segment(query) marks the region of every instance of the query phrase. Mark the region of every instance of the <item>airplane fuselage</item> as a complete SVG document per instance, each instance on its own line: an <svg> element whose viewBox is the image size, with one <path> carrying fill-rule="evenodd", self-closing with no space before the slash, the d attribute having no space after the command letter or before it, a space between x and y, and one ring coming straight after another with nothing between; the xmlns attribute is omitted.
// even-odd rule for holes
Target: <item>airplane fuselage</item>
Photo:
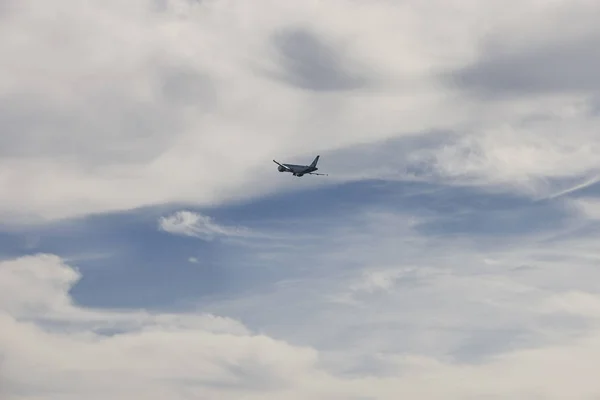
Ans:
<svg viewBox="0 0 600 400"><path fill-rule="evenodd" d="M305 165L286 164L282 164L289 169L285 170L287 169L280 167L277 169L281 172L289 172L296 176L300 177L307 173L311 173L318 170L318 168Z"/></svg>
<svg viewBox="0 0 600 400"><path fill-rule="evenodd" d="M283 164L275 160L272 161L278 165L278 172L288 172L293 174L294 176L301 177L306 174L321 175L327 175L313 172L318 170L317 165L320 157L318 154L310 165Z"/></svg>

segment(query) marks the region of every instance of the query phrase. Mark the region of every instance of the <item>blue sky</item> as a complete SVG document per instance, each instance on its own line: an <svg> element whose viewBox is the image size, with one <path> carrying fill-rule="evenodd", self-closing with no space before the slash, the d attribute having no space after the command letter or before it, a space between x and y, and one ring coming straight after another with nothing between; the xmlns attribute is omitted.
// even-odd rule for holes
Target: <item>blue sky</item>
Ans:
<svg viewBox="0 0 600 400"><path fill-rule="evenodd" d="M600 395L597 374L600 357L600 246L600 121L597 109L598 4L563 0L544 5L534 1L499 1L315 2L260 0L253 3L131 0L86 4L60 0L47 5L27 0L0 3L0 51L8 56L0 69L0 350L0 398L53 400L122 398L169 399L436 399L497 398L591 399ZM308 163L319 153L321 177L284 175L273 162Z"/></svg>
<svg viewBox="0 0 600 400"><path fill-rule="evenodd" d="M523 318L504 315L511 323L477 323L471 320L465 328L455 322L403 317L397 313L437 314L451 303L460 308L472 302L476 305L470 317L487 319L480 295L499 301L514 289L501 287L494 290L468 288L464 293L449 290L450 300L430 292L434 300L423 299L439 275L476 284L489 285L480 277L488 275L515 285L535 267L536 257L517 258L515 264L485 265L487 259L537 247L541 249L579 239L597 231L596 224L581 223L581 217L564 204L578 197L578 193L542 201L507 192L493 193L478 188L414 182L363 180L341 184L282 193L232 205L210 208L170 206L94 216L6 233L2 251L14 257L47 252L61 256L83 276L70 293L75 302L85 308L135 309L142 308L154 312L179 312L196 310L237 319L249 328L295 344L313 346L328 355L360 348L353 361L339 361L346 373L371 374L385 370L385 362L374 360L377 353L417 352L468 363L508 350L525 347L532 332ZM220 228L243 227L250 231L246 236L218 234L210 239L166 232L159 227L161 218L169 218L180 212L209 216ZM454 343L442 349L435 343L421 343L424 329ZM381 293L391 290L401 299L392 310ZM366 312L373 315L357 325L356 316ZM537 326L554 322L529 316ZM549 251L545 262L554 262L560 258ZM580 330L582 321L565 321ZM399 343L395 335L410 337L408 341ZM407 289L414 297L400 294ZM573 257L566 250L560 256ZM205 226L199 222L186 225Z"/></svg>
<svg viewBox="0 0 600 400"><path fill-rule="evenodd" d="M174 308L181 302L200 301L214 297L238 297L235 293L250 293L273 289L279 282L300 277L313 277L326 273L318 262L319 256L331 247L344 246L344 237L337 234L338 230L347 230L347 235L360 234L366 227L362 224L352 224L356 216L366 212L379 212L411 218L424 218L413 229L414 235L441 240L461 237L483 246L495 244L499 246L516 238L558 232L568 227L573 217L563 204L564 198L542 201L507 193L487 193L481 189L412 182L369 181L365 180L272 195L240 204L211 208L180 207L172 206L93 216L23 229L18 232L5 231L1 249L5 257L17 257L35 253L52 253L67 259L82 272L83 278L73 289L73 298L80 304L93 307L117 307ZM210 240L180 235L173 235L159 229L159 218L172 215L180 210L208 215L222 226L243 226L264 235L238 239L223 235ZM366 260L357 263L349 259L340 266L341 274L363 267ZM378 241L377 236L365 238L367 246ZM399 242L411 236L405 235L395 236Z"/></svg>

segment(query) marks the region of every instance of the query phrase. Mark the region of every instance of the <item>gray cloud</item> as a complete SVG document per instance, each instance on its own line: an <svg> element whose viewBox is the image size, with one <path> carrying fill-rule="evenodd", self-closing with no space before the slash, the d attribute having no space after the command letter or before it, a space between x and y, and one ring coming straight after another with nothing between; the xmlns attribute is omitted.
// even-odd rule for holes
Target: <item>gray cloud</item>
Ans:
<svg viewBox="0 0 600 400"><path fill-rule="evenodd" d="M541 45L525 48L516 52L500 50L486 42L486 47L483 56L475 63L450 74L451 81L459 86L488 96L534 94L540 94L556 92L561 93L588 93L600 90L600 54L597 50L600 46L600 36L596 33L582 38L572 39L560 42L547 42Z"/></svg>
<svg viewBox="0 0 600 400"><path fill-rule="evenodd" d="M302 29L288 29L273 35L273 43L279 54L281 62L286 72L285 79L293 85L303 89L318 91L339 91L350 90L364 87L367 83L367 79L351 71L346 64L347 60L339 50L326 43L310 31Z"/></svg>
<svg viewBox="0 0 600 400"><path fill-rule="evenodd" d="M472 100L448 92L431 80L433 71L447 70L448 61L462 66L482 33L473 21L495 13L478 7L448 20L444 2L434 8L418 7L408 16L402 6L387 2L358 8L348 7L344 1L318 5L260 2L266 12L251 12L241 3L232 9L211 1L198 7L185 0L170 0L162 4L140 0L73 7L70 1L42 9L37 2L22 1L1 25L0 47L6 56L0 76L0 149L6 159L1 166L3 194L0 211L14 220L33 217L58 218L172 202L207 205L285 190L298 186L282 175L266 180L262 172L273 173L268 160L274 157L298 157L320 151L329 166L352 164L343 179L404 173L405 165L388 165L403 158L393 148L376 158L367 153L359 165L353 157L330 163L327 153L350 146L398 137L409 132L449 131L478 133L477 137L446 146L428 146L428 155L419 150L409 153L412 176L477 177L482 182L515 182L530 187L529 176L578 175L597 163L597 151L589 146L573 155L573 138L567 146L555 145L564 135L549 139L547 126L539 125L539 133L527 127L528 136L496 134L493 127L498 121L513 127L530 109L541 115L554 114L559 107L532 99L531 104L502 105L499 110L484 102L476 104L487 109L480 113L465 106ZM598 129L590 123L578 129L579 143L592 143ZM305 180L303 184L325 183L342 176L333 171L329 180ZM571 132L574 122L588 123L581 115L564 122ZM519 38L524 28L511 26L508 32ZM549 20L540 8L539 20ZM265 69L275 81L265 81ZM61 21L53 17L60 6ZM350 23L364 17L365 24ZM312 96L315 92L335 95ZM460 34L466 26L471 34ZM557 122L548 123L556 131Z"/></svg>
<svg viewBox="0 0 600 400"><path fill-rule="evenodd" d="M15 1L13 0L0 0L0 19L1 19L9 15L12 11L15 5Z"/></svg>
<svg viewBox="0 0 600 400"><path fill-rule="evenodd" d="M193 105L201 112L207 111L213 108L216 103L217 97L217 92L215 86L209 76L202 73L191 68L181 67L172 67L170 68L165 68L161 71L160 80L161 90L165 100L175 105Z"/></svg>
<svg viewBox="0 0 600 400"><path fill-rule="evenodd" d="M181 124L173 118L157 103L145 104L116 96L99 96L79 107L77 113L71 108L40 99L21 96L7 96L0 99L0 125L4 128L0 140L0 154L16 157L50 156L56 159L74 159L87 165L106 162L107 159L119 162L135 162L151 158L160 152L174 138L164 135L165 131L176 131L181 128ZM146 145L140 147L141 142Z"/></svg>
<svg viewBox="0 0 600 400"><path fill-rule="evenodd" d="M184 107L192 106L198 115L211 111L216 103L216 90L210 77L190 67L158 65L153 74L149 74L145 82L148 86L155 86L159 89L153 97L143 100L116 87L114 82L105 81L106 87L91 90L86 98L74 104L64 104L46 96L35 96L23 93L0 93L0 125L3 129L0 139L0 154L15 157L51 156L55 158L76 160L90 166L110 161L134 163L151 159L164 151L186 127L180 115Z"/></svg>
<svg viewBox="0 0 600 400"><path fill-rule="evenodd" d="M596 116L600 115L600 96L594 96L589 102L588 104L590 116Z"/></svg>

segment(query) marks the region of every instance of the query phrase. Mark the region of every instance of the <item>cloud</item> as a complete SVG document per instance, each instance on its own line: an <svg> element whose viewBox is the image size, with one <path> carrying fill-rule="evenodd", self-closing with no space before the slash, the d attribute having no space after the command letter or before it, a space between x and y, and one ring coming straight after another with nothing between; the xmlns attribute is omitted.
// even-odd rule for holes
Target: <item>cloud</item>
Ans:
<svg viewBox="0 0 600 400"><path fill-rule="evenodd" d="M582 197L570 201L570 205L585 218L588 218L594 220L600 220L600 199L596 198L590 198Z"/></svg>
<svg viewBox="0 0 600 400"><path fill-rule="evenodd" d="M440 151L436 149L424 154L430 161L436 174L441 177L468 184L502 187L539 197L550 196L564 189L565 185L573 187L589 182L591 177L598 175L599 166L591 155L599 150L600 144L593 132L597 129L597 121L585 118L587 112L580 102L565 99L560 101L548 100L547 104L540 105L540 119L528 121L524 118L518 125L501 122L499 117L484 123L479 131L464 135L458 140ZM544 107L553 107L553 111L541 111ZM573 134L566 136L567 131Z"/></svg>
<svg viewBox="0 0 600 400"><path fill-rule="evenodd" d="M60 257L49 254L41 254L1 262L2 292L0 301L7 314L27 320L51 322L77 326L79 324L91 330L100 329L132 330L159 324L163 324L177 328L204 328L218 332L237 333L247 333L246 329L238 323L227 319L201 315L195 316L160 314L149 314L145 312L119 312L91 310L80 307L74 302L69 292L82 276L76 269L66 264Z"/></svg>
<svg viewBox="0 0 600 400"><path fill-rule="evenodd" d="M591 398L600 393L597 377L600 343L598 280L597 200L593 195L600 166L595 74L598 7L591 3L560 0L551 3L460 0L420 2L287 2L260 0L251 3L130 0L88 4L59 0L50 5L27 1L0 3L0 51L5 55L0 72L0 220L2 224L47 221L172 203L196 206L204 212L181 211L153 220L166 235L111 238L137 250L117 263L81 271L57 255L44 253L0 262L0 397L11 399L150 398L263 399L457 399L493 397ZM103 296L120 297L102 288L98 273L132 298L165 298L154 283L163 276L181 303L197 295L199 312L91 308L78 302L90 287ZM278 173L271 159L308 160L318 154L329 179L293 179ZM278 194L244 221L238 208L233 218L213 219L207 214L229 203L260 199ZM35 249L47 249L73 234L50 235L46 227ZM234 251L209 239L256 238ZM173 253L182 268L179 275L169 268ZM82 221L92 231L102 216ZM289 195L327 185L305 197ZM110 253L88 247L80 251L86 254ZM186 241L175 236L194 236L208 242ZM399 184L397 192L379 189ZM82 257L67 261L86 265Z"/></svg>
<svg viewBox="0 0 600 400"><path fill-rule="evenodd" d="M401 275L401 271L393 270L368 270L363 272L364 278L361 283L351 286L351 289L355 291L365 291L370 292L378 290L389 290L393 285L395 280Z"/></svg>
<svg viewBox="0 0 600 400"><path fill-rule="evenodd" d="M512 6L513 13L501 18L498 11L506 8L504 2L437 2L407 6L403 3L377 2L361 5L343 0L322 3L261 1L253 5L171 0L159 4L140 0L74 6L65 0L50 8L27 0L5 10L1 29L0 49L7 57L0 83L0 113L1 143L0 186L3 190L0 212L6 221L51 220L170 203L212 206L293 189L360 177L377 178L404 173L386 169L386 161L398 157L391 148L380 158L364 151L361 157L338 160L353 166L351 175L346 168L329 180L292 181L276 172L270 160L277 157L291 160L321 154L324 167L330 154L354 146L440 131L454 132L453 144L415 149L406 168L420 168L422 179L459 184L472 175L487 183L538 191L539 181L564 176L577 178L591 168L597 168L595 135L597 122L583 113L523 127L523 121L539 116L546 119L586 101L578 95L548 99L531 98L510 104L472 98L470 92L446 81L447 72L477 67L482 52L493 52L492 59L504 57L493 50L518 44L520 51L533 53L552 44L558 33L554 26L572 26L573 13L561 14L530 0ZM490 31L499 46L482 50L481 41ZM573 137L572 147L589 143L586 150L575 151L563 142L567 130ZM595 27L594 12L580 12L587 17L585 26ZM533 26L522 23L520 15L536 15ZM566 32L576 41L576 30ZM365 167L379 162L380 168Z"/></svg>
<svg viewBox="0 0 600 400"><path fill-rule="evenodd" d="M542 349L569 344L576 338L595 334L597 320L587 312L576 312L559 304L556 299L573 292L595 298L597 230L589 231L595 222L587 220L585 224L567 210L567 217L559 216L562 200L543 217L524 198L521 203L495 195L448 188L423 195L408 194L402 196L387 194L390 209L407 208L406 214L370 210L343 216L335 223L328 220L320 230L320 246L300 240L295 243L296 248L270 259L268 268L285 269L281 284L261 285L259 290L252 290L209 305L216 313L244 319L248 326L295 343L318 348L324 365L344 377L372 377L377 379L412 372L413 365L390 367L393 359L416 356L454 368L479 365L482 371L499 357L536 348ZM543 227L531 230L529 225L539 218L547 220ZM299 233L309 229L313 221L307 220L304 225L294 225ZM509 233L495 226L497 221L508 220ZM448 220L456 221L458 228L439 228ZM411 195L418 209L408 203ZM552 218L560 219L560 223L549 223ZM366 208L376 207L371 199ZM544 207L539 203L533 203L535 208Z"/></svg>
<svg viewBox="0 0 600 400"><path fill-rule="evenodd" d="M0 166L0 185L7 189L0 208L6 219L33 218L54 219L173 202L184 202L208 205L277 190L277 184L262 175L272 171L270 160L277 155L303 155L317 150L324 151L344 145L391 135L396 122L389 118L374 132L371 123L352 116L354 109L369 113L398 103L374 97L372 105L364 108L362 97L325 99L297 92L294 87L256 72L279 64L272 56L271 35L293 23L308 32L316 25L310 20L321 11L299 3L288 7L269 0L252 6L172 0L157 8L147 1L135 0L124 6L118 2L73 6L66 0L52 8L40 7L33 2L21 2L19 7L9 9L2 26L0 48L10 61L3 65L0 93L3 160ZM329 15L345 7L344 1L324 9ZM322 120L318 129L313 122ZM9 38L22 38L21 43Z"/></svg>
<svg viewBox="0 0 600 400"><path fill-rule="evenodd" d="M534 96L567 93L595 93L600 85L600 81L595 73L600 66L600 59L593 50L599 45L600 37L596 27L597 21L596 14L599 8L597 4L585 2L557 2L552 5L536 5L536 12L531 14L531 19L511 19L503 24L501 31L492 31L481 43L482 53L476 62L461 69L451 76L455 83L485 96L498 97ZM558 22L567 27L559 32L555 28Z"/></svg>
<svg viewBox="0 0 600 400"><path fill-rule="evenodd" d="M315 34L305 30L297 29L280 32L274 36L273 41L281 56L284 71L289 75L286 79L294 85L300 88L319 91L327 91L360 89L366 84L365 79L348 70L348 64L352 64L339 55L337 48L328 46L321 42Z"/></svg>
<svg viewBox="0 0 600 400"><path fill-rule="evenodd" d="M289 248L269 237L219 266L235 265L236 280L253 282L237 291L203 299L199 292L197 311L186 302L187 312L93 308L80 305L72 296L84 274L55 255L36 255L0 263L0 350L4 396L8 398L33 397L53 399L61 392L63 398L144 396L183 399L192 397L213 398L321 399L418 397L426 400L498 397L588 398L600 391L594 372L598 357L600 332L597 287L598 235L582 236L566 223L491 239L474 227L470 231L433 234L423 228L442 219L473 214L484 228L499 213L511 219L532 202L508 200L503 195L453 188L410 191L400 184L396 192L387 192L383 203L363 198L353 199L362 206L337 215L316 213L292 223L292 215L276 221L297 233ZM587 366L584 371L571 374L563 369L569 362ZM182 224L192 219L180 218L180 233L196 224ZM271 259L259 258L262 251L274 251ZM556 207L571 206L556 198ZM582 216L569 214L579 225ZM177 286L176 273L168 285ZM134 297L137 288L125 287ZM586 218L587 227L596 222Z"/></svg>
<svg viewBox="0 0 600 400"><path fill-rule="evenodd" d="M164 231L172 234L196 237L207 240L211 240L216 237L243 237L252 235L251 231L246 228L240 227L228 227L215 223L211 217L188 211L179 211L169 216L159 218L159 228Z"/></svg>
<svg viewBox="0 0 600 400"><path fill-rule="evenodd" d="M593 291L593 282L583 264L570 262L569 279L561 281L554 278L564 275L564 261L544 261L552 250L576 257L567 243L538 255L527 242L510 251L472 253L456 242L420 257L423 263L445 260L428 268L397 267L360 269L349 275L337 277L338 287L369 295L358 299L364 307L357 308L321 303L324 288L335 288L329 277L306 278L282 287L280 291L259 294L266 297L258 304L271 317L260 333L235 319L202 313L162 313L153 311L91 309L77 305L68 293L82 275L55 255L29 256L0 263L1 292L0 339L2 394L8 398L80 398L143 396L150 398L249 398L298 399L365 398L394 399L400 396L416 396L427 400L493 396L516 399L526 395L548 398L589 398L600 393L595 373L600 352L599 298ZM538 268L507 274L513 262L534 262ZM583 278L591 282L589 289L568 290ZM350 260L364 251L357 245L345 255ZM376 251L383 252L395 239L390 235L389 242L376 244ZM582 368L569 375L563 367L574 363ZM489 352L488 356L473 361L468 354ZM548 287L541 276L567 290ZM565 323L574 317L585 321L585 325ZM252 308L253 298L244 296L242 303ZM251 322L259 308L244 314ZM275 333L272 323L289 331ZM591 240L588 250L598 253ZM362 276L366 286L356 286ZM496 260L491 264L481 262L487 258Z"/></svg>

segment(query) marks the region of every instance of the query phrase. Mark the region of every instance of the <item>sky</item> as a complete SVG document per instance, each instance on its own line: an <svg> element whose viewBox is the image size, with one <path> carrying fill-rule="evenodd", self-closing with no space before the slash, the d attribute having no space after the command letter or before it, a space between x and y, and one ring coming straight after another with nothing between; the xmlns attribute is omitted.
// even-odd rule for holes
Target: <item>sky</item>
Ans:
<svg viewBox="0 0 600 400"><path fill-rule="evenodd" d="M0 0L0 400L149 399L395 400L399 398L437 399L596 399L600 397L600 245L600 2L577 0L371 0L286 1L178 0L35 1ZM278 171L273 161L308 165L318 154L320 176L295 177Z"/></svg>

